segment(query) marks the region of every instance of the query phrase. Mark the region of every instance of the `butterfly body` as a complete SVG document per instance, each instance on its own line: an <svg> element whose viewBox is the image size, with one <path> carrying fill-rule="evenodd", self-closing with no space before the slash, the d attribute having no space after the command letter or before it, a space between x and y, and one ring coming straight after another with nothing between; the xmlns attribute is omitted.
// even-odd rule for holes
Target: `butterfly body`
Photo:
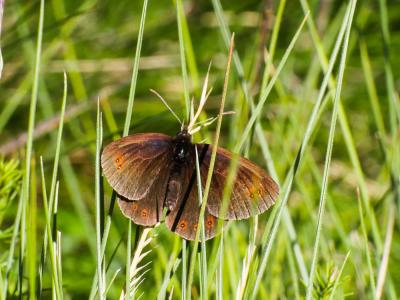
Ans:
<svg viewBox="0 0 400 300"><path fill-rule="evenodd" d="M102 166L104 175L118 195L119 199L118 203L124 215L137 224L147 226L152 226L161 221L163 209L167 208L165 223L170 230L189 240L193 240L198 226L200 207L197 184L199 180L196 171L196 147L198 154L202 187L204 189L210 164L212 147L207 144L192 144L190 135L186 130L182 130L174 138L158 133L141 133L125 137L110 144L105 147L102 154ZM263 212L273 204L278 194L278 186L262 169L247 159L240 157L236 176L232 190L232 194L224 213L222 206L222 196L230 164L232 153L222 148L218 148L209 195L207 202L204 219L206 239L212 238L216 233L217 220L243 219Z"/></svg>

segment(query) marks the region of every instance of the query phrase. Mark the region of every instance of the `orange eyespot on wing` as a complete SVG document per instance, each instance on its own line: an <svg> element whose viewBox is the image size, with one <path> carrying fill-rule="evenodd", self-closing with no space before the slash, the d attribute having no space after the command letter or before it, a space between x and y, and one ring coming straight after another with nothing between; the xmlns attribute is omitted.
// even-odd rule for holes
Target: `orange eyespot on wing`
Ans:
<svg viewBox="0 0 400 300"><path fill-rule="evenodd" d="M153 226L160 221L162 214L162 207L160 207L158 202L156 198L149 198L143 199L139 201L133 200L129 200L125 198L119 197L118 200L118 204L123 215L132 220L136 224L148 227Z"/></svg>
<svg viewBox="0 0 400 300"><path fill-rule="evenodd" d="M208 215L205 221L205 226L207 229L211 229L215 226L215 222L217 221L215 217L211 215Z"/></svg>

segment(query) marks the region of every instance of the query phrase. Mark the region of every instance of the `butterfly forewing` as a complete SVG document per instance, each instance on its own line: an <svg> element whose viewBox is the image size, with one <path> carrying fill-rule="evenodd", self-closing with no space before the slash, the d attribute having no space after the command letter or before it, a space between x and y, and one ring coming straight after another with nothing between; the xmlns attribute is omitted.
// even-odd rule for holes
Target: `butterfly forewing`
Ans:
<svg viewBox="0 0 400 300"><path fill-rule="evenodd" d="M207 208L210 213L218 218L234 220L247 218L262 213L274 204L279 192L279 187L265 171L258 166L247 159L239 157L238 166L230 198L228 201L225 213L221 210L223 193L230 167L232 153L227 150L222 148L218 148L211 185L210 192L207 202ZM203 185L205 184L211 159L212 147L209 147L203 160L201 166L201 174ZM200 150L207 145L199 145Z"/></svg>
<svg viewBox="0 0 400 300"><path fill-rule="evenodd" d="M114 142L106 146L103 151L101 159L103 171L104 175L110 184L117 193L128 200L135 200L139 201L153 196L153 189L161 189L160 185L166 182L157 180L158 177L168 177L170 165L172 161L172 138L166 135L157 133L145 133L143 134L137 134L125 137Z"/></svg>

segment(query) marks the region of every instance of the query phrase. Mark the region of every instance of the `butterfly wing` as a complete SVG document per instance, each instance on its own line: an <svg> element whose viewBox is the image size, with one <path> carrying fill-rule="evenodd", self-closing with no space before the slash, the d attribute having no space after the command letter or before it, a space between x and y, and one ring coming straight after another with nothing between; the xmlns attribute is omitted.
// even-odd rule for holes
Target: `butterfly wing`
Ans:
<svg viewBox="0 0 400 300"><path fill-rule="evenodd" d="M269 175L261 168L246 158L240 157L229 203L224 215L222 215L221 208L224 188L228 176L232 154L229 150L218 148L216 158L207 205L208 212L219 218L234 220L249 218L251 216L261 214L273 205L279 193L279 187ZM205 185L211 158L212 148L207 145L203 144L199 146L200 151L206 147L208 148L201 165L201 174L203 185Z"/></svg>
<svg viewBox="0 0 400 300"><path fill-rule="evenodd" d="M187 240L194 240L198 226L198 222L200 213L200 206L198 198L198 191L195 161L194 147L193 147L187 161L182 165L181 184L183 191L173 210L169 212L165 220L165 224L169 229ZM217 232L216 230L218 221L216 217L212 215L206 210L204 216L205 236L206 240L213 238ZM203 153L199 152L200 160L201 161L206 153L203 150Z"/></svg>
<svg viewBox="0 0 400 300"><path fill-rule="evenodd" d="M168 174L166 175L157 177L152 186L151 193L146 194L146 195L143 199L133 200L129 200L121 196L118 196L118 203L121 210L124 215L132 220L136 224L148 227L153 226L160 221L163 211L163 207L167 185L168 178Z"/></svg>
<svg viewBox="0 0 400 300"><path fill-rule="evenodd" d="M104 175L113 189L123 198L138 201L152 197L149 193L152 189L161 190L165 189L167 179L162 180L162 178L168 177L172 156L172 138L166 135L158 133L145 133L128 136L120 139L106 146L102 153L101 162Z"/></svg>

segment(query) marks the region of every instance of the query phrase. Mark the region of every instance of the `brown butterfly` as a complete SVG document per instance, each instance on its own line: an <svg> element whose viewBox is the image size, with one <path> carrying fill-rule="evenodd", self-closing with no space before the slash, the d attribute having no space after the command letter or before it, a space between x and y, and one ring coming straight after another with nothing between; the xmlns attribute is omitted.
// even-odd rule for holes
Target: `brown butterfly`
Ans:
<svg viewBox="0 0 400 300"><path fill-rule="evenodd" d="M106 146L102 154L101 161L104 175L118 195L118 203L123 214L137 224L145 226L153 226L160 221L165 207L167 211L165 222L166 226L171 230L187 240L194 240L196 233L200 210L196 173L196 147L198 153L202 186L205 187L211 157L212 149L209 144L192 144L191 135L187 128L183 128L174 138L160 133L139 133L122 138ZM247 159L240 157L237 171L229 203L225 216L221 215L222 196L229 169L232 153L222 148L218 148L209 195L206 205L205 217L204 222L206 239L213 238L216 234L217 219L232 220L245 219L262 213L274 204L279 192L278 186L268 174L261 168Z"/></svg>

